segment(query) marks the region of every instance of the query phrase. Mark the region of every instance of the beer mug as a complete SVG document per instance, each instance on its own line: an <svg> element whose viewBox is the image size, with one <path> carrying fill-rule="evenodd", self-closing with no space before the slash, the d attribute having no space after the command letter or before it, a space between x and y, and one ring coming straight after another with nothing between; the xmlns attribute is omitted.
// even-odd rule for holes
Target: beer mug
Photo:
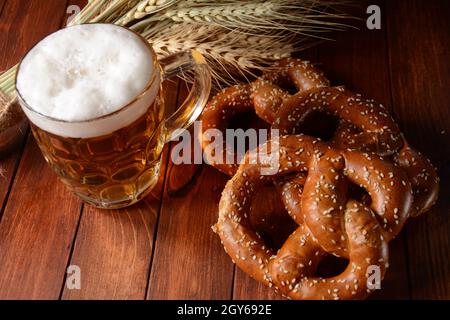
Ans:
<svg viewBox="0 0 450 320"><path fill-rule="evenodd" d="M17 96L22 109L30 121L33 134L46 160L68 188L86 202L99 208L121 208L135 203L146 196L158 181L163 145L175 137L180 128L185 128L192 124L204 108L210 92L211 82L209 70L203 56L196 50L181 52L158 60L150 44L138 34L122 27L106 24L84 24L59 30L40 42L28 52L19 65L16 80ZM186 71L193 71L193 85L190 93L179 109L169 116L165 114L163 95L162 81Z"/></svg>

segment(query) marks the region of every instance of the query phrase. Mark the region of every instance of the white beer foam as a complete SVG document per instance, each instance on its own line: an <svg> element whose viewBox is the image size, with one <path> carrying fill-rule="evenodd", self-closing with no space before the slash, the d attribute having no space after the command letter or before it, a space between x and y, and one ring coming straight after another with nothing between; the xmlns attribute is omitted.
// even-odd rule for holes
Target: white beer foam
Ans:
<svg viewBox="0 0 450 320"><path fill-rule="evenodd" d="M86 24L63 29L50 35L35 46L27 55L21 63L17 78L17 90L24 101L35 113L24 107L24 111L32 122L43 130L62 136L73 137L91 137L110 133L131 123L143 115L156 96L159 86L159 72L153 69L153 58L152 53L139 37L132 32L120 27L108 24ZM133 101L139 94L143 93L151 80L155 71L157 72L152 90L148 91L142 99L118 113L113 113ZM89 121L109 114L113 114L105 118ZM56 121L48 118L60 120Z"/></svg>

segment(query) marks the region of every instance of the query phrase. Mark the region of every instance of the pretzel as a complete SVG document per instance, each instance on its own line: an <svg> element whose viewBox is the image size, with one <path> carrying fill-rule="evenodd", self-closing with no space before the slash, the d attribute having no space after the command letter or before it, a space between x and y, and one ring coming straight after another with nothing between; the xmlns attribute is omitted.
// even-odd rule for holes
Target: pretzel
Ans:
<svg viewBox="0 0 450 320"><path fill-rule="evenodd" d="M343 151L331 150L318 160L308 174L308 178L304 185L301 208L286 202L286 205L296 216L303 214L303 221L318 240L324 250L337 256L348 257L348 239L343 228L342 218L345 213L349 197L348 192L348 181L365 188L371 197L370 209L378 215L382 229L383 238L388 242L400 232L409 215L412 204L412 190L406 173L391 163L376 155L371 155L353 151ZM301 201L298 193L292 200Z"/></svg>
<svg viewBox="0 0 450 320"><path fill-rule="evenodd" d="M437 200L439 189L439 179L436 168L434 167L429 159L411 147L402 135L402 142L403 146L396 151L390 158L395 164L399 166L405 171L412 186L414 198L414 201L410 216L415 217L429 210L434 205ZM332 141L333 146L341 149L352 150L360 150L365 147L352 138L358 130L352 124L348 123L339 126ZM370 152L376 153L377 151L366 147L365 149Z"/></svg>
<svg viewBox="0 0 450 320"><path fill-rule="evenodd" d="M432 164L430 160L419 152L410 147L408 143L405 141L403 146L394 158L395 163L399 165L404 170L408 176L412 186L414 198L413 207L410 214L412 217L416 217L428 211L437 201L439 190L439 179L436 168Z"/></svg>
<svg viewBox="0 0 450 320"><path fill-rule="evenodd" d="M237 163L227 164L225 160L228 155L231 159L235 159L234 151L228 149L224 142L223 149L222 163L218 163L214 161L215 154L210 153L207 149L209 143L210 137L207 136L207 130L212 129L218 130L223 133L225 133L228 126L228 122L237 114L243 113L254 110L251 94L253 91L253 84L248 84L246 85L236 85L225 89L218 93L206 106L201 115L202 126L202 130L199 134L199 138L204 154L205 160L211 165L223 173L231 176L236 172L238 165Z"/></svg>
<svg viewBox="0 0 450 320"><path fill-rule="evenodd" d="M364 299L375 289L367 287L369 267L378 267L380 272L380 279L383 279L388 265L388 243L382 236L379 224L373 213L366 207L355 201L348 201L344 218L346 235L349 240L349 263L346 269L339 275L329 278L314 276L318 266L326 253L306 226L300 226L288 239L271 262L269 266L273 284L287 297L298 300L315 300Z"/></svg>
<svg viewBox="0 0 450 320"><path fill-rule="evenodd" d="M351 92L343 87L332 87L322 73L307 62L296 59L283 59L276 63L252 83L226 89L213 98L203 114L204 130L212 128L225 132L229 119L239 113L253 111L263 120L282 134L293 134L301 130L308 130L305 126L310 114L317 111L327 113L339 118L339 124L332 139L326 144L317 139L302 135L282 136L279 143L280 154L278 175L264 177L259 171L268 164L248 162L249 152L240 166L215 164L206 152L206 159L221 171L233 177L226 185L219 206L219 219L213 229L219 235L226 250L234 262L252 277L291 299L363 299L372 291L366 286L368 267L378 267L382 279L388 266L387 245L401 230L407 219L418 215L430 209L437 199L439 182L436 170L428 159L409 146L396 123L382 105ZM298 227L288 238L278 251L273 250L253 228L249 215L256 216L251 203L255 194L261 195L261 185L275 184L285 208ZM338 275L331 277L318 277L318 264L329 254L349 259L348 267ZM225 154L235 159L235 155L225 147ZM202 148L207 148L202 131ZM365 189L364 194L355 185Z"/></svg>
<svg viewBox="0 0 450 320"><path fill-rule="evenodd" d="M303 298L310 299L363 298L371 291L366 288L366 270L369 265L379 266L382 277L388 262L387 251L387 243L382 230L375 217L368 207L353 201L347 202L344 217L345 230L348 241L348 256L350 260L349 267L341 274L332 278L319 278L313 276L318 263L327 252L317 240L306 224L302 224L288 239L277 253L268 247L256 232L250 227L248 214L252 198L262 184L284 175L300 172L309 172L305 184L318 182L309 176L320 159L332 152L328 145L315 138L302 135L280 137L279 146L279 170L275 177L261 175L262 163L253 164L244 160L236 173L226 185L219 204L219 219L213 229L220 237L227 253L240 268L254 278L270 287L274 286L284 294L293 299ZM301 209L308 203L302 200ZM360 158L363 163L367 162L367 158ZM401 208L401 213L408 210Z"/></svg>
<svg viewBox="0 0 450 320"><path fill-rule="evenodd" d="M280 129L281 133L294 133L296 126L312 111L324 111L332 114L340 118L341 122L331 143L335 147L346 150L357 150L370 152L390 158L407 172L409 179L413 186L414 200L411 216L416 216L430 209L437 199L439 186L439 181L436 170L428 159L410 147L404 138L395 122L382 105L377 103L373 100L367 100L342 88L320 88L315 90L291 96L283 100L283 104L279 107L273 127Z"/></svg>
<svg viewBox="0 0 450 320"><path fill-rule="evenodd" d="M328 87L330 84L328 79L324 76L322 72L309 62L303 60L291 58L286 58L276 62L274 65L263 73L262 77L256 80L257 85L252 96L255 108L256 114L269 123L273 123L275 119L277 111L283 100L290 96L286 89L292 88L296 88L297 92L304 92L315 88Z"/></svg>
<svg viewBox="0 0 450 320"><path fill-rule="evenodd" d="M203 125L199 137L205 156L206 161L211 165L220 171L230 176L234 174L238 167L238 163L230 164L225 164L225 158L236 159L236 154L224 144L222 149L223 153L222 163L218 163L214 161L214 154L211 154L207 148L210 142L210 138L206 134L208 129L216 129L224 133L229 125L229 121L238 114L254 111L263 120L269 124L273 122L276 110L272 109L279 104L281 100L275 104L272 100L275 96L279 99L278 95L283 95L288 94L281 88L291 87L295 86L299 93L312 89L329 85L329 81L325 78L321 72L308 62L298 59L287 58L278 61L270 68L265 71L262 76L253 82L245 85L237 85L224 89L212 98L203 111L201 118Z"/></svg>
<svg viewBox="0 0 450 320"><path fill-rule="evenodd" d="M316 111L327 112L356 127L360 131L347 133L347 139L353 142L354 145L358 145L359 150L375 150L377 154L384 156L394 154L401 148L403 144L400 130L394 120L385 109L383 105L379 104L372 100L363 99L360 95L355 94L341 87L328 87L326 88L320 88L291 96L284 100L278 111L273 127L279 129L281 134L290 134L295 133L297 126L306 118L309 113Z"/></svg>

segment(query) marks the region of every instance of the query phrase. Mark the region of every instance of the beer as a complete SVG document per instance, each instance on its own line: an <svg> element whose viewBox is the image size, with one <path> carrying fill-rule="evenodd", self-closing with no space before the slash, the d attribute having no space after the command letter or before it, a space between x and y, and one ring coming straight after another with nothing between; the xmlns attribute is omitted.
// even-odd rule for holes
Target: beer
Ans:
<svg viewBox="0 0 450 320"><path fill-rule="evenodd" d="M144 115L134 122L126 127L100 137L82 138L63 137L49 133L32 124L33 132L46 160L60 176L62 180L70 189L87 202L98 206L121 207L134 203L146 195L156 183L158 178L162 148L164 143L163 134L164 127L160 119L153 119L154 114L160 115L161 105L155 101Z"/></svg>
<svg viewBox="0 0 450 320"><path fill-rule="evenodd" d="M124 28L107 24L86 24L60 30L41 41L25 56L19 67L16 84L20 104L30 121L33 134L46 160L67 186L71 190L86 202L101 208L117 208L130 205L143 198L157 182L163 146L175 123L185 127L193 121L192 117L186 120L186 115L204 106L209 87L196 87L204 94L193 98L185 104L186 112L173 121L163 119L165 115L161 83L165 71L171 74L175 71L160 66L150 45L138 35ZM200 78L206 71L197 60L188 68L201 68ZM171 68L180 68L171 56ZM185 66L187 61L181 61Z"/></svg>

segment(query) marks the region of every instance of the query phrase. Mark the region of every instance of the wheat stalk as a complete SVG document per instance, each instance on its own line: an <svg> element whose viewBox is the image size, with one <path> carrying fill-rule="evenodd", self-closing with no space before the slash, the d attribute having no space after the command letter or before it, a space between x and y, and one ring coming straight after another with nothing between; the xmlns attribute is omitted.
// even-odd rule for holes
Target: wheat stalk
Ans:
<svg viewBox="0 0 450 320"><path fill-rule="evenodd" d="M117 20L117 24L124 26L135 20L143 19L144 17L155 13L165 9L177 2L176 0L141 0L130 10L127 13Z"/></svg>
<svg viewBox="0 0 450 320"><path fill-rule="evenodd" d="M155 34L149 33L147 37L158 55L162 57L168 54L194 48L204 55L210 66L213 74L213 78L219 86L223 84L229 85L235 82L233 75L240 74L245 78L249 75L254 76L253 71L260 69L269 62L289 56L293 49L293 44L288 41L284 42L274 42L270 39L244 34L237 32L221 33L219 28L213 25L177 24L169 28ZM263 46L266 50L260 51ZM185 36L189 33L189 37Z"/></svg>
<svg viewBox="0 0 450 320"><path fill-rule="evenodd" d="M304 4L297 4L293 1L280 0L278 1L266 1L244 4L239 6L233 5L219 5L195 7L188 7L178 6L172 9L166 11L162 14L157 14L147 19L147 21L160 21L164 19L169 19L177 23L181 23L185 22L214 24L233 29L253 30L261 31L261 29L275 31L275 30L292 31L303 31L307 29L311 31L321 29L342 29L344 25L334 22L329 22L317 19L322 18L329 18L329 15L325 15L321 12L317 12L313 15L307 13L312 9ZM289 21L289 25L278 22L284 20ZM299 15L299 11L303 11L305 15ZM295 12L295 14L290 14L290 12Z"/></svg>
<svg viewBox="0 0 450 320"><path fill-rule="evenodd" d="M338 21L349 16L329 9L348 1L328 0L319 1L314 0L201 0L90 0L76 18L71 20L70 25L89 22L107 22L125 26L140 33L151 42L159 56L170 54L182 50L195 48L205 55L211 66L215 82L229 84L236 81L236 76L251 77L254 72L272 61L308 47L321 39L327 39L322 33L332 30L343 30L346 26ZM0 92L9 97L14 96L17 65L0 75Z"/></svg>
<svg viewBox="0 0 450 320"><path fill-rule="evenodd" d="M212 6L210 1L189 0L180 2L175 6L144 19L131 28L139 32L142 26L149 25L156 22L160 23L168 19L173 23L183 23L214 24L223 28L261 36L272 36L276 34L281 37L284 32L296 33L308 36L317 37L316 33L333 30L343 30L347 26L334 20L348 17L341 14L332 14L321 11L320 8L315 8L317 1L309 0L297 1L293 0L263 1L249 1L245 3L241 1L239 5L232 1L217 1ZM330 4L324 0L320 6L326 7Z"/></svg>

